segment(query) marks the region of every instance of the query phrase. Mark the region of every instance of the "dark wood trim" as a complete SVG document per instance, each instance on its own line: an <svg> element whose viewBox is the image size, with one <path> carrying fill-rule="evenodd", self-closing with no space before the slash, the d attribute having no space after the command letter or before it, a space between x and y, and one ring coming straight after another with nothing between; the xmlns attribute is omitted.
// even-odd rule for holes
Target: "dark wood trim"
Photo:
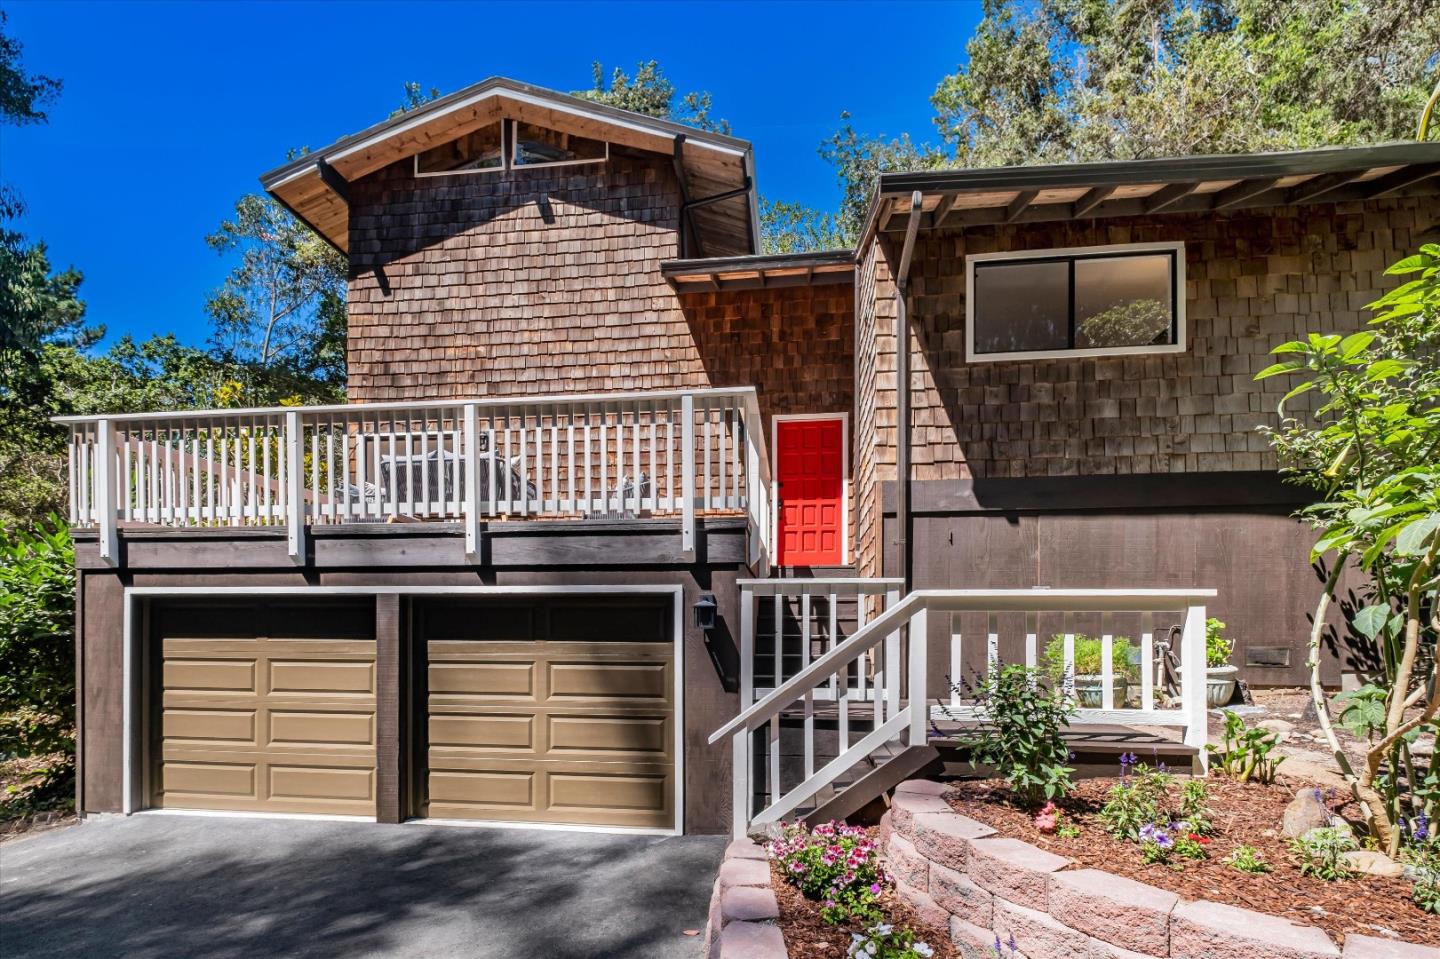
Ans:
<svg viewBox="0 0 1440 959"><path fill-rule="evenodd" d="M1143 212L1147 214L1157 213L1173 205L1193 193L1199 185L1198 183L1175 183L1164 187L1144 199L1142 206Z"/></svg>
<svg viewBox="0 0 1440 959"><path fill-rule="evenodd" d="M316 159L316 168L323 183L348 207L351 203L349 187L349 182L322 157Z"/></svg>
<svg viewBox="0 0 1440 959"><path fill-rule="evenodd" d="M1113 194L1117 188L1113 186L1099 186L1091 189L1075 202L1071 214L1072 218L1081 218L1096 208Z"/></svg>
<svg viewBox="0 0 1440 959"><path fill-rule="evenodd" d="M1038 196L1039 191L1033 190L1019 192L1015 198L1006 206L1001 222L1006 223L1013 222L1024 213Z"/></svg>
<svg viewBox="0 0 1440 959"><path fill-rule="evenodd" d="M1361 185L1366 199L1379 198L1411 186L1440 173L1440 163L1427 163L1403 167Z"/></svg>
<svg viewBox="0 0 1440 959"><path fill-rule="evenodd" d="M1302 487L1284 482L1278 474L1267 470L1206 473L1107 475L981 479L950 481L912 481L910 488L912 514L949 514L1021 512L1072 512L1102 510L1160 510L1241 507L1271 507L1291 510L1314 500ZM882 482L882 510L888 516L896 515L896 483Z"/></svg>
<svg viewBox="0 0 1440 959"><path fill-rule="evenodd" d="M376 817L378 822L397 823L403 821L403 809L401 765L402 719L400 710L401 650L401 597L394 594L380 594L375 597L376 668Z"/></svg>
<svg viewBox="0 0 1440 959"><path fill-rule="evenodd" d="M1273 189L1280 178L1271 177L1244 180L1214 194L1212 208L1218 211L1238 206Z"/></svg>
<svg viewBox="0 0 1440 959"><path fill-rule="evenodd" d="M1367 171L1361 170L1350 170L1337 173L1320 175L1288 189L1285 193L1285 203L1296 205L1313 201L1326 194L1355 181Z"/></svg>
<svg viewBox="0 0 1440 959"><path fill-rule="evenodd" d="M82 747L85 730L85 654L85 603L84 599L85 583L85 572L77 570L75 584L74 648L75 662L75 730L74 734L75 750L75 810L82 816L85 810L85 751Z"/></svg>

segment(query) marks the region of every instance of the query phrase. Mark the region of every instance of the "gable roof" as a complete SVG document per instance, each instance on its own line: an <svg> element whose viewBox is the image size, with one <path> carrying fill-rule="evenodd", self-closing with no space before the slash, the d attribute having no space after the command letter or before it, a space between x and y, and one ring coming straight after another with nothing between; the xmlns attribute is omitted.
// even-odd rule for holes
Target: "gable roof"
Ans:
<svg viewBox="0 0 1440 959"><path fill-rule="evenodd" d="M863 233L905 231L914 192L922 194L920 229L1166 213L1207 212L1254 207L1361 200L1440 190L1440 143L1401 142L1387 144L1234 155L1223 154L1126 161L1113 161L993 168L977 168L882 174L878 180Z"/></svg>
<svg viewBox="0 0 1440 959"><path fill-rule="evenodd" d="M506 117L673 157L696 242L704 255L739 256L756 251L759 229L752 145L747 141L624 110L501 77L492 77L344 138L265 173L259 178L264 189L341 251L348 250L348 183L395 162ZM726 197L701 204L696 202L719 196Z"/></svg>

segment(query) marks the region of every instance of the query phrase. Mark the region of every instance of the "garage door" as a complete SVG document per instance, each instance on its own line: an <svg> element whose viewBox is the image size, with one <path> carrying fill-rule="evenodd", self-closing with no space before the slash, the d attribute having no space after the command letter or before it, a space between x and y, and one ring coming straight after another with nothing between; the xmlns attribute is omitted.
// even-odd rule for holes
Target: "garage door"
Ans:
<svg viewBox="0 0 1440 959"><path fill-rule="evenodd" d="M276 604L163 608L155 613L158 652L152 696L158 700L151 740L152 800L154 807L374 816L375 812L376 678L373 601L366 605Z"/></svg>
<svg viewBox="0 0 1440 959"><path fill-rule="evenodd" d="M430 817L668 828L674 824L675 748L673 621L669 603L552 599L539 604L446 602L426 606L421 616L426 652L427 813Z"/></svg>

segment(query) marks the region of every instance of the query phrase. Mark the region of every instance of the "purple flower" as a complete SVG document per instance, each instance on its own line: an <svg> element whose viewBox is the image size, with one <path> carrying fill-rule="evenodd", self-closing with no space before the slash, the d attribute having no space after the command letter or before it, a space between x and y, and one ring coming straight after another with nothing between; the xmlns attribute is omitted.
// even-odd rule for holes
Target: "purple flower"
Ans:
<svg viewBox="0 0 1440 959"><path fill-rule="evenodd" d="M879 882L875 882L870 885L869 889L872 894L879 895L882 890L882 886Z"/></svg>
<svg viewBox="0 0 1440 959"><path fill-rule="evenodd" d="M1418 814L1411 820L1412 837L1415 841L1420 842L1425 841L1429 835L1429 817L1423 812Z"/></svg>

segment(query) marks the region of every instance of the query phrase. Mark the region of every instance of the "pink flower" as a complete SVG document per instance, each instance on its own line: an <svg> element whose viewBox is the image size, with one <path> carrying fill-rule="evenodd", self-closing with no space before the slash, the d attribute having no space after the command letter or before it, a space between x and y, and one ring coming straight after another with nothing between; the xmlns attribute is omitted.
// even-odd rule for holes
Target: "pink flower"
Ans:
<svg viewBox="0 0 1440 959"><path fill-rule="evenodd" d="M879 882L875 882L870 885L869 889L872 894L879 895L882 890L882 886Z"/></svg>

